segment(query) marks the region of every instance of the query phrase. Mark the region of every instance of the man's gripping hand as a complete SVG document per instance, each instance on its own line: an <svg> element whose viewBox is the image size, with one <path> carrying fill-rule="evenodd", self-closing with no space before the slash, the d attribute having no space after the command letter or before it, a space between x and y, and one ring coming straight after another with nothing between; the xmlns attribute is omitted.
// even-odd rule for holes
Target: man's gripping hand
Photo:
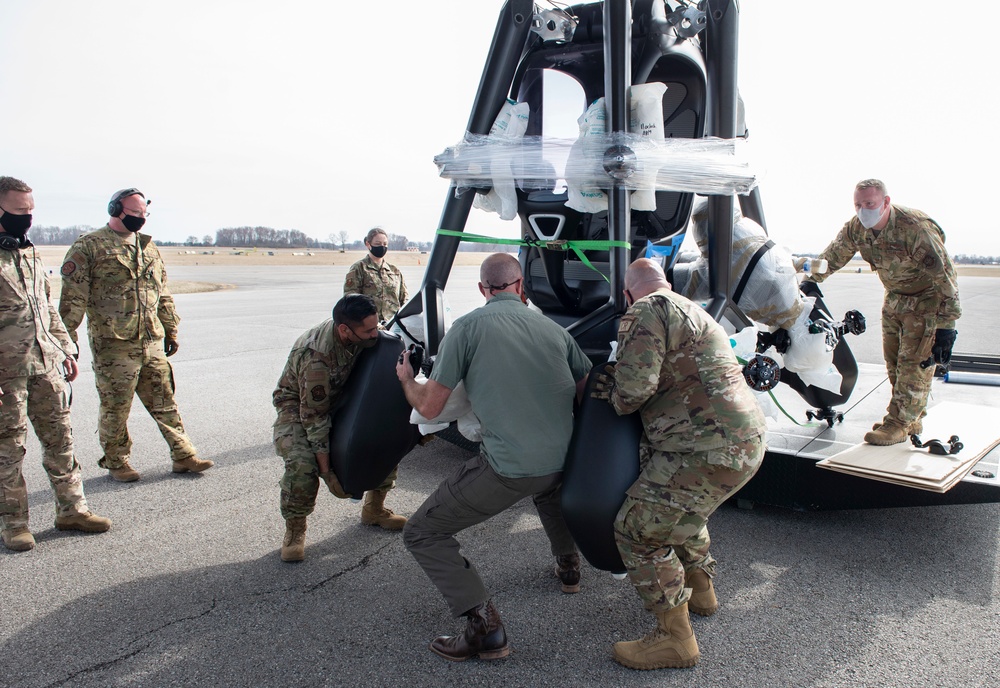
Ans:
<svg viewBox="0 0 1000 688"><path fill-rule="evenodd" d="M179 345L177 341L173 339L164 339L164 348L166 356L170 357L176 353L179 348Z"/></svg>
<svg viewBox="0 0 1000 688"><path fill-rule="evenodd" d="M342 487L335 473L332 470L328 472L320 472L319 476L326 484L330 492L339 498L343 499L349 497Z"/></svg>
<svg viewBox="0 0 1000 688"><path fill-rule="evenodd" d="M410 350L404 350L398 358L396 367L397 377L402 384L414 380L415 376L414 369L410 361Z"/></svg>
<svg viewBox="0 0 1000 688"><path fill-rule="evenodd" d="M596 399L609 400L615 385L615 364L609 362L604 365L602 369L596 373L596 378L590 396Z"/></svg>

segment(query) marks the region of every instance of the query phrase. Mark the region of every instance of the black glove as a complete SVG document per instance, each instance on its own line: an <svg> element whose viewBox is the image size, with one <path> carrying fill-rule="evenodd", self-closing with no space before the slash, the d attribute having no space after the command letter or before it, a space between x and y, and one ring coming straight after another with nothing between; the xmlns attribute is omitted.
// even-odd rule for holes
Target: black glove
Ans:
<svg viewBox="0 0 1000 688"><path fill-rule="evenodd" d="M595 381L590 396L596 399L609 400L615 384L614 374L615 370L615 363L606 363L600 371L596 375Z"/></svg>
<svg viewBox="0 0 1000 688"><path fill-rule="evenodd" d="M957 330L953 329L937 329L935 332L935 340L932 349L932 355L935 362L940 365L947 367L950 363L953 349L957 336Z"/></svg>
<svg viewBox="0 0 1000 688"><path fill-rule="evenodd" d="M823 295L819 288L817 283L811 280L804 280L800 285L800 290L805 296L820 297L820 299Z"/></svg>
<svg viewBox="0 0 1000 688"><path fill-rule="evenodd" d="M164 348L166 356L169 357L176 353L179 348L177 341L172 339L164 339Z"/></svg>

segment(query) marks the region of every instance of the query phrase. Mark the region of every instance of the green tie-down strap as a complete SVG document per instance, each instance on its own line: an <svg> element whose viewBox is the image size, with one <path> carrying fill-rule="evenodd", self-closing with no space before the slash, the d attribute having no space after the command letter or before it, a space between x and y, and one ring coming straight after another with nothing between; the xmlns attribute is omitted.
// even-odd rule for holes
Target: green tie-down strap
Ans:
<svg viewBox="0 0 1000 688"><path fill-rule="evenodd" d="M509 245L513 245L565 251L572 250L582 263L599 274L604 280L610 284L608 277L593 265L582 251L606 251L616 247L631 249L631 243L624 241L598 240L540 240L525 236L524 240L514 239L503 239L438 228L437 235L456 237L467 242Z"/></svg>

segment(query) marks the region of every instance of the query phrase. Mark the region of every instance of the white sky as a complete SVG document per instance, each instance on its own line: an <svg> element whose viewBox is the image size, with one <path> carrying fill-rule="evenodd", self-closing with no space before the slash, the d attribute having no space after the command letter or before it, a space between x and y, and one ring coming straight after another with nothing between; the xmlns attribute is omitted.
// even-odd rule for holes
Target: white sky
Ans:
<svg viewBox="0 0 1000 688"><path fill-rule="evenodd" d="M345 229L356 240L374 224L416 240L431 240L449 187L438 175L432 157L462 137L502 0L419 2L396 0L359 3L239 0L2 0L0 8L0 173L19 177L35 188L36 225L104 224L106 201L116 189L136 185L153 201L147 229L159 239L180 241L225 227L259 225L301 230L319 240ZM849 3L742 1L739 87L746 103L751 149L765 173L761 187L769 229L775 240L801 252L821 250L851 214L853 183L872 176L884 179L895 202L927 211L946 229L950 252L1000 255L1000 222L975 199L997 193L997 60L993 51L1000 4L889 0ZM467 230L515 237L516 226L474 209Z"/></svg>

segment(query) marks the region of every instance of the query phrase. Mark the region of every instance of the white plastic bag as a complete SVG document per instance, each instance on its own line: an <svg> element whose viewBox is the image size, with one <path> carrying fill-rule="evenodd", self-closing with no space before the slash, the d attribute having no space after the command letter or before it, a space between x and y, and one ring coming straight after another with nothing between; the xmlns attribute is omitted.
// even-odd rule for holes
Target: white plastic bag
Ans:
<svg viewBox="0 0 1000 688"><path fill-rule="evenodd" d="M458 429L466 438L472 441L480 441L479 432L479 420L472 411L471 403L464 388L464 383L459 382L448 398L440 414L430 419L426 418L415 409L411 410L410 423L419 426L421 433L425 435L447 428L451 422L458 421ZM422 385L427 383L427 378L421 373L416 376L415 381Z"/></svg>
<svg viewBox="0 0 1000 688"><path fill-rule="evenodd" d="M578 120L579 128L579 137L573 144L568 154L566 179L568 200L565 206L584 213L595 213L606 211L608 207L608 198L604 191L581 180L570 170L579 170L586 180L605 175L602 169L598 174L592 170L603 153L606 124L605 98L597 98Z"/></svg>
<svg viewBox="0 0 1000 688"><path fill-rule="evenodd" d="M783 356L784 368L796 373L805 384L815 386L839 394L843 377L833 364L833 348L827 345L825 332L809 333L810 315L816 299L809 297L805 297L806 306L793 326L788 329L791 342L788 349Z"/></svg>
<svg viewBox="0 0 1000 688"><path fill-rule="evenodd" d="M630 128L633 133L638 134L646 141L660 141L664 140L662 99L667 87L664 83L655 82L645 84L633 85L630 89ZM656 211L656 179L659 169L654 166L642 166L636 173L636 181L639 186L631 195L631 206L633 210L644 211Z"/></svg>
<svg viewBox="0 0 1000 688"><path fill-rule="evenodd" d="M491 162L491 175L493 179L493 188L486 194L477 193L473 206L486 211L498 213L502 220L512 220L517 214L517 200L514 185L514 176L509 159L498 158ZM488 134L500 138L515 139L522 138L527 128L530 111L530 105L526 102L518 103L508 98L497 117Z"/></svg>

